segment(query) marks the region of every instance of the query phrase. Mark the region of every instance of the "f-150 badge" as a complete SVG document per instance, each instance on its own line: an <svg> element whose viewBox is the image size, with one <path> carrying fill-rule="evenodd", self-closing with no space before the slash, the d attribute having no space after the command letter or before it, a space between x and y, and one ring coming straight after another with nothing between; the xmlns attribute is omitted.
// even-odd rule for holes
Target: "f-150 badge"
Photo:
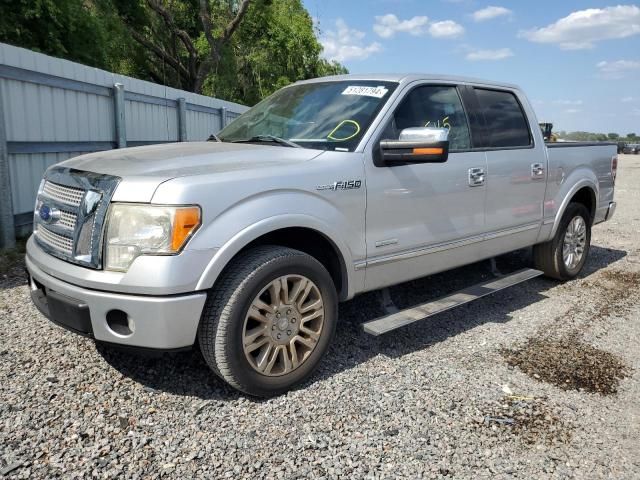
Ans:
<svg viewBox="0 0 640 480"><path fill-rule="evenodd" d="M332 191L340 190L359 189L362 184L362 180L347 180L343 181L337 181L331 184L320 185L315 188L318 190L334 190Z"/></svg>

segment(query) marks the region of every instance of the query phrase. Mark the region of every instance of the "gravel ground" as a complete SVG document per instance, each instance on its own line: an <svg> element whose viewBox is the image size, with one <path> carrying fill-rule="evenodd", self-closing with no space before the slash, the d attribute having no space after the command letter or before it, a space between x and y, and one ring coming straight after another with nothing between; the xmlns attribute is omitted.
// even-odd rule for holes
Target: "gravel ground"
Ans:
<svg viewBox="0 0 640 480"><path fill-rule="evenodd" d="M582 277L565 285L539 278L380 338L366 336L359 324L381 313L378 294L366 294L340 307L341 323L329 355L313 378L299 389L272 400L255 400L236 393L211 374L197 352L148 359L102 348L50 324L30 304L19 266L0 280L0 477L19 478L85 477L110 478L401 478L640 478L640 301L640 156L621 156L617 194L619 208L613 220L594 229L592 254ZM402 307L455 289L487 276L487 262L392 288L392 298ZM515 267L521 258L512 255L500 259L500 268Z"/></svg>

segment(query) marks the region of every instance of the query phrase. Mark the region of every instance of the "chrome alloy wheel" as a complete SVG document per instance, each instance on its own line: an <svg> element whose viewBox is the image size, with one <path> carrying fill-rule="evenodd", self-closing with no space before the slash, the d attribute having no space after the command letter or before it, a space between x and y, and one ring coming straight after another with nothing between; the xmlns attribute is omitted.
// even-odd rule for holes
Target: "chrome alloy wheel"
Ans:
<svg viewBox="0 0 640 480"><path fill-rule="evenodd" d="M316 346L322 332L325 314L323 301L320 291L314 282L301 275L286 275L273 280L255 297L246 315L243 328L243 347L245 355L251 366L259 373L268 376L278 376L290 373L306 361Z"/></svg>
<svg viewBox="0 0 640 480"><path fill-rule="evenodd" d="M585 250L587 234L587 229L585 221L582 216L575 216L570 222L567 227L564 238L562 251L564 264L569 269L575 269L582 259Z"/></svg>

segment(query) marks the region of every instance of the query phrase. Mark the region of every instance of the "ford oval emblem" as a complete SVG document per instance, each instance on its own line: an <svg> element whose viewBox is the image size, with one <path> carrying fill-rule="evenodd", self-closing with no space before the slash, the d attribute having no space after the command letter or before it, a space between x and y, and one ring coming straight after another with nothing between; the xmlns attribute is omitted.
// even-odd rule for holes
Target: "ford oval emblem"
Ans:
<svg viewBox="0 0 640 480"><path fill-rule="evenodd" d="M49 205L44 204L39 207L39 216L42 221L49 224L56 222L60 217L60 211L54 207L50 207Z"/></svg>

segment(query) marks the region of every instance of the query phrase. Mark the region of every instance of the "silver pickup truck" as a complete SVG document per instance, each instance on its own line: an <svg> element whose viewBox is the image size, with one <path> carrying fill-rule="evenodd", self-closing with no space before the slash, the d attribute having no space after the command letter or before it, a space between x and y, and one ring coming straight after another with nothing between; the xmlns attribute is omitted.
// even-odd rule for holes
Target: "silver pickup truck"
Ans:
<svg viewBox="0 0 640 480"><path fill-rule="evenodd" d="M446 76L411 75L347 75L300 82L274 93L205 142L164 144L83 155L48 168L37 194L33 236L28 240L26 261L33 302L53 322L100 342L169 351L198 346L211 369L233 387L258 397L277 394L308 377L326 351L336 327L338 302L362 293L532 246L535 269L520 271L437 302L390 314L365 324L365 331L376 335L542 273L562 281L580 273L589 253L591 227L612 217L615 207L616 145L610 144L558 143L545 145L533 111L523 92L514 85Z"/></svg>

